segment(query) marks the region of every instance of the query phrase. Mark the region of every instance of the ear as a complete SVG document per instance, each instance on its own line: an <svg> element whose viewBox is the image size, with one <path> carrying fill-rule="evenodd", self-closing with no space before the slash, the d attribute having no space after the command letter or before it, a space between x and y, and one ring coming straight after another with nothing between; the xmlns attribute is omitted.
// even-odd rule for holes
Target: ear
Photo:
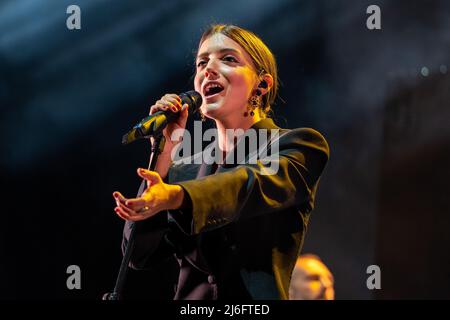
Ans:
<svg viewBox="0 0 450 320"><path fill-rule="evenodd" d="M270 90L273 86L273 77L269 74L265 73L261 78L260 84L259 84L258 88L260 91L262 95L264 95L268 92L270 91ZM265 85L264 83L265 81Z"/></svg>

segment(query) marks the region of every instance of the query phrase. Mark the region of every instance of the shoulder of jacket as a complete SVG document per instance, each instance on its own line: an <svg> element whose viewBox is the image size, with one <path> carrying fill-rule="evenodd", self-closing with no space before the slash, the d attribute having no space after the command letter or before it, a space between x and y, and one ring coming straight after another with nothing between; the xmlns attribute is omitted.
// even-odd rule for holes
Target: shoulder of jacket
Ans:
<svg viewBox="0 0 450 320"><path fill-rule="evenodd" d="M329 154L329 146L327 141L323 135L318 131L312 128L302 127L303 128L287 129L282 129L280 133L280 145L286 144L292 144L305 145L317 149L321 150L327 154Z"/></svg>

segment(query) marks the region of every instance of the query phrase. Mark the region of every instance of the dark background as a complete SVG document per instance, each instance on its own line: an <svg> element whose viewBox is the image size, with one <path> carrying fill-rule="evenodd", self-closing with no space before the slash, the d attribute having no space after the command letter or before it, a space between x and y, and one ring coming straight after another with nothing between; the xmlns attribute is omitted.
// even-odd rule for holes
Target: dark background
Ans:
<svg viewBox="0 0 450 320"><path fill-rule="evenodd" d="M202 30L212 22L233 23L249 29L260 35L277 57L282 84L275 110L277 124L286 127L312 127L323 133L331 146L331 158L322 178L315 209L309 227L304 250L319 255L334 273L337 299L363 299L450 298L449 204L450 154L449 98L450 6L449 1L319 1L315 0L241 1L152 1L86 0L78 1L0 0L0 163L2 191L0 234L0 299L97 299L113 287L121 259L120 247L122 222L113 212L112 191L119 190L130 196L136 193L139 183L135 168L148 165L149 146L143 140L122 148L121 135L148 113L149 106L167 92L182 92L192 89L193 57ZM131 272L126 291L127 298L170 299L174 265L169 263L156 268L154 272ZM68 290L66 286L66 268L73 264L80 266L82 274L82 290ZM366 9L371 3L381 6L382 30L368 30ZM66 9L72 3L81 7L81 30L68 31ZM381 267L381 290L368 290L366 269L372 263Z"/></svg>

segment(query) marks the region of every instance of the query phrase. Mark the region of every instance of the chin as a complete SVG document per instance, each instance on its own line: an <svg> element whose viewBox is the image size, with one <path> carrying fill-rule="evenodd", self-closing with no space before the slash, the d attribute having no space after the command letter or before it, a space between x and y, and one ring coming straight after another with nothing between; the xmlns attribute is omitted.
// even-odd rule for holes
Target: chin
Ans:
<svg viewBox="0 0 450 320"><path fill-rule="evenodd" d="M221 103L217 102L212 103L206 104L202 107L202 113L208 116L213 116L218 113L216 112L221 109Z"/></svg>

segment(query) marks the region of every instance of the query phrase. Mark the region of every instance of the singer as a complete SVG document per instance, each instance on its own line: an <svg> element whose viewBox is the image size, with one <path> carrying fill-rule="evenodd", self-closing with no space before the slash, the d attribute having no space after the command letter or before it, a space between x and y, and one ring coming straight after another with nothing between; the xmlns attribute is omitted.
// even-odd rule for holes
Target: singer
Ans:
<svg viewBox="0 0 450 320"><path fill-rule="evenodd" d="M260 38L250 31L231 25L213 25L204 32L200 40L196 59L195 90L201 94L203 101L200 110L203 116L214 120L218 134L217 145L225 160L235 146L226 139L226 129L258 130L279 129L277 162L277 171L271 174L264 174L266 163L238 163L234 161L210 164L204 163L176 164L171 158L171 152L179 142L170 140L175 129L185 128L188 115L187 105L182 105L180 97L175 94L166 94L151 107L150 114L170 108L174 112L180 112L180 116L166 127L163 133L167 141L154 171L138 169L138 175L147 181L147 188L139 198L127 198L117 191L113 193L116 214L125 221L123 246L128 241L131 222L138 221L134 249L129 266L139 269L151 268L168 257L175 256L179 263L180 271L174 299L216 300L221 299L288 299L288 290L292 271L302 246L310 214L313 208L319 180L329 156L329 146L321 134L311 128L280 129L269 116L278 90L277 66L274 56Z"/></svg>

